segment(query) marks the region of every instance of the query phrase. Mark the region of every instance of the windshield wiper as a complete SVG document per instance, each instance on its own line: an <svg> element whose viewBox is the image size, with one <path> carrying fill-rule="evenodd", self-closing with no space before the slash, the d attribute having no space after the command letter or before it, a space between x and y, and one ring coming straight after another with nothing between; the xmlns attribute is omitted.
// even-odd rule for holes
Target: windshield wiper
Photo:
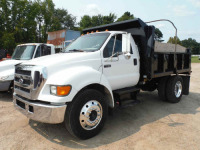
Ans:
<svg viewBox="0 0 200 150"><path fill-rule="evenodd" d="M73 50L69 50L69 51L76 52L84 52L84 50L74 49Z"/></svg>

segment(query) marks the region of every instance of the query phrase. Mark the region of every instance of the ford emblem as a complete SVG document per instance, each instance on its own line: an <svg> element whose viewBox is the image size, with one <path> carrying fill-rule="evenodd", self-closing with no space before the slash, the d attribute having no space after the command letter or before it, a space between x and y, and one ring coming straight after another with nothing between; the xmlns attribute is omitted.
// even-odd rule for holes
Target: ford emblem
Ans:
<svg viewBox="0 0 200 150"><path fill-rule="evenodd" d="M23 78L20 78L19 81L20 84L23 84L24 81Z"/></svg>

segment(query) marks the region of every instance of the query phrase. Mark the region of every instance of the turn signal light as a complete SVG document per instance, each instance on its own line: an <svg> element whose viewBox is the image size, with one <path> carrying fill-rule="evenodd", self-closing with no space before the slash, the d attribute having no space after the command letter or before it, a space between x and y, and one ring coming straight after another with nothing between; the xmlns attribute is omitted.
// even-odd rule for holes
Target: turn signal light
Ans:
<svg viewBox="0 0 200 150"><path fill-rule="evenodd" d="M66 96L70 93L71 89L71 86L69 85L67 86L57 86L57 95L60 96Z"/></svg>
<svg viewBox="0 0 200 150"><path fill-rule="evenodd" d="M105 31L109 31L107 28Z"/></svg>

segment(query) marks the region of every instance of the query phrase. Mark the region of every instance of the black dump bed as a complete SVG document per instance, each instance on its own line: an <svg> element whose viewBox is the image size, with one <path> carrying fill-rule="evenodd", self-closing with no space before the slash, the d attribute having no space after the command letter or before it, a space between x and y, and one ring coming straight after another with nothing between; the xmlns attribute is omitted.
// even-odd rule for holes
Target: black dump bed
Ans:
<svg viewBox="0 0 200 150"><path fill-rule="evenodd" d="M125 31L132 34L133 37L139 49L140 57L140 72L141 76L140 80L142 80L147 77L149 79L165 76L173 74L190 74L191 70L191 54L189 50L183 47L179 46L177 46L177 50L175 54L175 45L172 44L160 43L154 40L155 32L155 27L153 26L149 26L140 19L138 18L136 19L135 19L104 25L90 28L83 30L84 35L88 32L97 31L95 30L101 31L105 31L106 29L110 31Z"/></svg>

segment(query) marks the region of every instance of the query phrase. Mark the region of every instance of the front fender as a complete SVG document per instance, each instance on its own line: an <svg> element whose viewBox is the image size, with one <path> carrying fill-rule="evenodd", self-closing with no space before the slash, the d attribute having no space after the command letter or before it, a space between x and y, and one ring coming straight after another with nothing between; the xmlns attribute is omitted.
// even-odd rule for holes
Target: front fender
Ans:
<svg viewBox="0 0 200 150"><path fill-rule="evenodd" d="M91 84L99 84L101 79L101 72L90 67L86 67L85 66L81 67L75 67L67 68L64 70L57 72L50 76L48 76L48 78L45 84L45 85L40 93L38 98L39 100L53 102L58 103L71 102L76 94L84 87ZM72 89L69 95L64 97L60 97L56 96L50 94L50 85L71 85L72 87Z"/></svg>
<svg viewBox="0 0 200 150"><path fill-rule="evenodd" d="M63 85L67 85L69 84L73 86L71 87L77 90L77 91L81 90L84 86L95 83L100 83L101 76L101 72L90 67L74 67L70 68L67 68L67 69L54 74L55 75L50 76L47 81L46 84Z"/></svg>
<svg viewBox="0 0 200 150"><path fill-rule="evenodd" d="M9 81L14 80L14 69L10 69L6 70L0 72L0 77L8 76L7 77L5 80L5 81Z"/></svg>
<svg viewBox="0 0 200 150"><path fill-rule="evenodd" d="M107 94L109 102L108 103L111 108L114 108L114 100L113 96L112 89L105 75L103 74L102 73L100 84L102 85L107 89L105 91Z"/></svg>

